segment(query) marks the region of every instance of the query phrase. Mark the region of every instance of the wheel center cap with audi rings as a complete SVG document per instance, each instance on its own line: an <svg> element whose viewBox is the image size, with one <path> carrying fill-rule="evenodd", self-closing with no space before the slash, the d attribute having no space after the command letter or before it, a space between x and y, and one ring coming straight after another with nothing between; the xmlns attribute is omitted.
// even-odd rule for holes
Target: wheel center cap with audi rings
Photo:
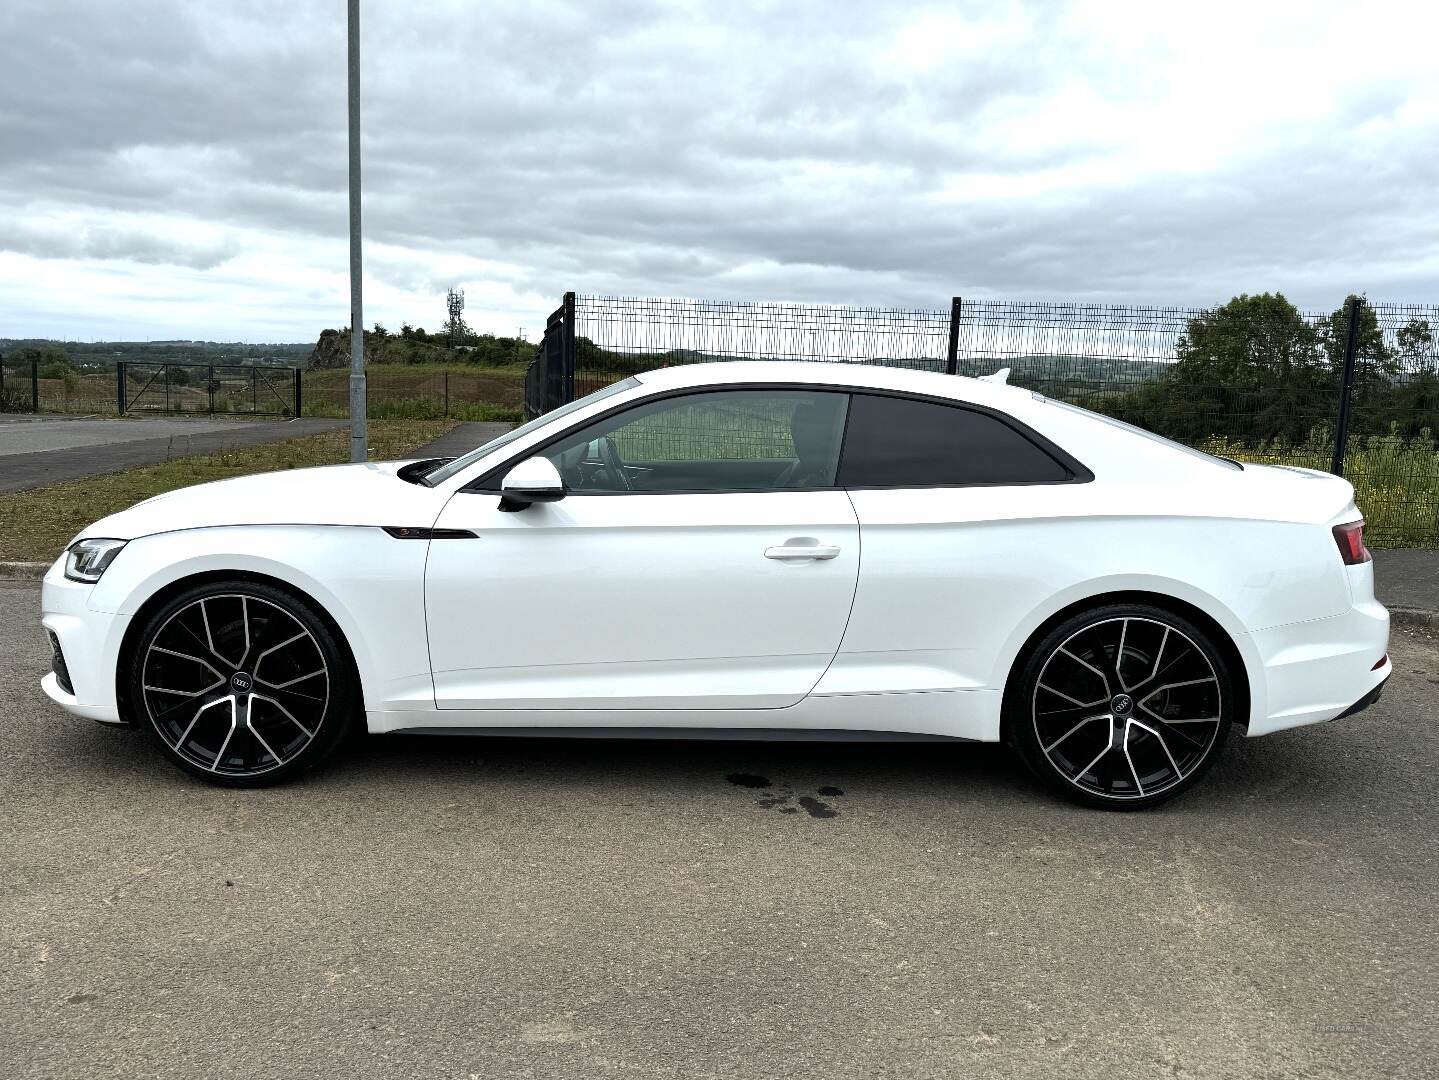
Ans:
<svg viewBox="0 0 1439 1080"><path fill-rule="evenodd" d="M242 671L233 674L230 679L230 685L235 692L242 694L247 693L252 689L253 683L252 675Z"/></svg>
<svg viewBox="0 0 1439 1080"><path fill-rule="evenodd" d="M1120 694L1113 697L1111 704L1111 711L1117 717L1122 717L1130 715L1133 712L1134 704L1132 697L1127 694Z"/></svg>

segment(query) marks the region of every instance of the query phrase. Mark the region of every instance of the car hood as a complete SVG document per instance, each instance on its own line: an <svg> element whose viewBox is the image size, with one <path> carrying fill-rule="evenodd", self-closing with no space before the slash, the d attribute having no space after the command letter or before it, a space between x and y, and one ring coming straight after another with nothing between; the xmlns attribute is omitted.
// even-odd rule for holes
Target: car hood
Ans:
<svg viewBox="0 0 1439 1080"><path fill-rule="evenodd" d="M167 492L97 521L78 535L125 539L186 529L241 525L431 526L447 496L444 492L400 480L395 474L408 462L398 461L332 466L266 473L207 483Z"/></svg>

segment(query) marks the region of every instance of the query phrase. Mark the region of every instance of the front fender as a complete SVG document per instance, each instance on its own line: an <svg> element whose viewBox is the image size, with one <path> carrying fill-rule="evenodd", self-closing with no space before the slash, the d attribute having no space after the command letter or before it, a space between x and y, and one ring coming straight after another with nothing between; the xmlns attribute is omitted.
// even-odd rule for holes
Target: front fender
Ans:
<svg viewBox="0 0 1439 1080"><path fill-rule="evenodd" d="M234 526L175 531L137 538L128 544L91 592L87 603L91 610L132 617L159 592L203 573L238 572L270 577L308 596L334 620L349 646L359 674L367 710L433 708L433 696L423 604L423 575L428 542L421 540L395 540L379 528L358 526Z"/></svg>

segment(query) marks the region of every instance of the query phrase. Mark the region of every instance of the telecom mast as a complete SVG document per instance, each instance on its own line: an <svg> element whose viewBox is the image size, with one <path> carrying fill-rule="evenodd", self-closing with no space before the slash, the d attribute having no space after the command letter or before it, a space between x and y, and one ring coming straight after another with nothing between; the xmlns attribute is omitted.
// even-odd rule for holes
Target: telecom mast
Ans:
<svg viewBox="0 0 1439 1080"><path fill-rule="evenodd" d="M449 347L453 349L458 335L463 329L464 325L462 317L465 302L463 290L451 288L447 293L447 329L449 340Z"/></svg>

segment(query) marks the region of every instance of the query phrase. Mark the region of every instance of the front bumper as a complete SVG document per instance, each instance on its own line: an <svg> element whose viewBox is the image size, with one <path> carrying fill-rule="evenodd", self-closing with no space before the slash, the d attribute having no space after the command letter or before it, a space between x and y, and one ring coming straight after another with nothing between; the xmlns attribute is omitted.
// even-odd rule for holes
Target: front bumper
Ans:
<svg viewBox="0 0 1439 1080"><path fill-rule="evenodd" d="M93 610L88 603L94 586L71 581L64 577L64 556L48 570L43 582L41 624L49 631L63 656L69 687L64 686L54 670L41 679L41 688L50 699L76 715L108 724L123 724L116 702L116 675L120 650L130 620L130 616Z"/></svg>

